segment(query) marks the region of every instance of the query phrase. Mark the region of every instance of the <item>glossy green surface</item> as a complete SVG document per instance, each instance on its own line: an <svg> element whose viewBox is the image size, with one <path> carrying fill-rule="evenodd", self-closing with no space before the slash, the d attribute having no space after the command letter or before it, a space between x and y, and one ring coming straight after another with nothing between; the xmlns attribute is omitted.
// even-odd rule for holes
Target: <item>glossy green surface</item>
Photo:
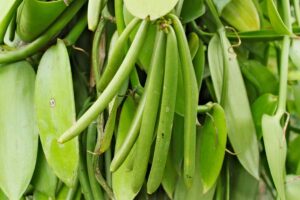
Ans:
<svg viewBox="0 0 300 200"><path fill-rule="evenodd" d="M66 47L62 41L58 40L57 44L49 48L45 53L42 58L38 68L35 92L35 106L38 123L38 127L43 149L48 162L57 176L66 184L70 187L74 185L76 179L79 159L78 140L77 137L65 144L60 144L56 141L60 135L75 122L75 109L71 69Z"/></svg>
<svg viewBox="0 0 300 200"><path fill-rule="evenodd" d="M221 170L225 154L226 143L227 139L227 131L226 124L225 113L223 109L219 104L215 104L210 112L206 116L204 124L200 130L200 158L199 162L200 168L200 174L203 186L204 193L213 187L216 182Z"/></svg>
<svg viewBox="0 0 300 200"><path fill-rule="evenodd" d="M67 6L63 0L49 1L33 0L24 0L20 10L19 10L17 22L18 23L17 28L17 32L21 39L27 42L34 40L36 38L46 30L58 17L67 7Z"/></svg>
<svg viewBox="0 0 300 200"><path fill-rule="evenodd" d="M35 166L37 156L38 140L38 135L35 122L34 110L34 106L33 102L34 98L34 88L35 74L29 63L24 61L2 66L1 65L0 72L0 125L0 178L0 187L9 199L14 200L18 200L22 195L26 189L32 177Z"/></svg>
<svg viewBox="0 0 300 200"><path fill-rule="evenodd" d="M132 14L137 17L142 19L146 19L149 16L150 20L154 20L159 18L169 13L175 6L178 1L179 0L164 0L166 1L156 0L149 1L147 0L124 0L125 5L131 14Z"/></svg>

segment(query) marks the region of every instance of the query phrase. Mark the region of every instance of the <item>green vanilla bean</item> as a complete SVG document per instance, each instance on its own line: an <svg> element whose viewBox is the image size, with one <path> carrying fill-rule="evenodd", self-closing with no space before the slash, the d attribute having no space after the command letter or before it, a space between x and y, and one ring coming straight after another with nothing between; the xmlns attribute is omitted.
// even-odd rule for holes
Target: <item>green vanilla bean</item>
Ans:
<svg viewBox="0 0 300 200"><path fill-rule="evenodd" d="M170 145L174 114L175 110L177 87L178 69L179 64L178 55L178 49L176 37L175 32L171 26L167 37L166 52L165 70L161 105L156 139L155 150L150 173L147 184L147 192L151 194L155 192L161 183L163 179L166 164Z"/></svg>
<svg viewBox="0 0 300 200"><path fill-rule="evenodd" d="M158 117L158 112L160 103L162 88L164 70L165 58L166 35L163 30L159 30L157 34L157 42L155 45L154 50L152 55L152 59L150 67L150 72L147 78L149 81L145 103L141 124L141 128L138 139L136 143L136 152L134 160L133 172L132 172L135 179L131 182L133 191L138 192L141 188L143 184L146 175L151 149L152 139L155 131L155 127L156 121Z"/></svg>
<svg viewBox="0 0 300 200"><path fill-rule="evenodd" d="M120 167L127 157L133 146L138 136L141 124L143 112L146 98L146 92L144 92L140 101L137 109L130 127L128 134L122 145L115 154L113 159L111 163L110 169L113 173L114 172Z"/></svg>
<svg viewBox="0 0 300 200"><path fill-rule="evenodd" d="M198 96L198 89L197 82L191 57L187 40L185 36L185 32L177 16L171 14L169 16L172 20L178 43L179 55L181 63L185 93L184 94L185 107L184 120L184 155L183 170L185 183L188 187L192 185L192 181L195 171L196 137L196 120L197 116Z"/></svg>
<svg viewBox="0 0 300 200"><path fill-rule="evenodd" d="M104 7L106 6L107 0L89 0L88 3L88 13L87 11L88 26L89 30L94 31L96 30L98 23L100 19L101 13Z"/></svg>
<svg viewBox="0 0 300 200"><path fill-rule="evenodd" d="M123 49L127 44L130 34L134 29L140 21L139 19L135 18L130 23L122 33L117 41L111 54L106 67L100 80L99 79L99 84L97 85L97 89L101 92L105 89L118 70L118 68L122 62L124 53ZM134 62L133 65L134 67Z"/></svg>
<svg viewBox="0 0 300 200"><path fill-rule="evenodd" d="M51 26L45 33L32 42L24 46L14 50L0 53L0 64L12 62L22 60L30 56L31 56L43 48L68 24L77 13L87 0L79 0L75 1L71 4L70 5L67 10L63 12L61 16L57 19L56 23Z"/></svg>
<svg viewBox="0 0 300 200"><path fill-rule="evenodd" d="M99 114L104 111L104 110L120 89L125 80L127 79L134 66L134 64L136 61L139 53L143 45L146 35L149 22L148 20L144 20L141 25L131 46L128 52L119 69L113 78L103 92L96 101L78 121L63 134L58 140L59 143L63 143L70 140L80 134ZM113 57L112 57L112 59L118 59Z"/></svg>

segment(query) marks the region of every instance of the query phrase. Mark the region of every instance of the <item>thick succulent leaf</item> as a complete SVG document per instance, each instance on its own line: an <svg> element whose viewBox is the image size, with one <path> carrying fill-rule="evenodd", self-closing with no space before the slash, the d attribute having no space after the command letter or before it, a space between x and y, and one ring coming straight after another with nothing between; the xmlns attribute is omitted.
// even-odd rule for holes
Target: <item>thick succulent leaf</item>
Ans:
<svg viewBox="0 0 300 200"><path fill-rule="evenodd" d="M48 196L54 198L55 196L56 188L58 180L53 171L50 167L47 162L41 146L40 146L38 154L37 162L34 174L31 183L34 186L35 190Z"/></svg>
<svg viewBox="0 0 300 200"><path fill-rule="evenodd" d="M79 158L79 150L78 139L76 138L65 144L59 144L57 140L61 134L71 126L72 126L75 121L75 109L73 89L71 71L71 67L69 61L68 53L63 41L58 40L57 45L52 46L46 51L41 60L38 68L35 92L35 105L39 132L46 159L56 175L66 184L70 187L72 187L76 180Z"/></svg>
<svg viewBox="0 0 300 200"><path fill-rule="evenodd" d="M291 35L291 33L288 29L288 28L284 23L278 11L274 2L274 0L267 0L268 13L273 29L277 32L281 34L286 34Z"/></svg>
<svg viewBox="0 0 300 200"><path fill-rule="evenodd" d="M235 0L230 2L230 3L226 5L222 12L222 18L226 20L227 24L228 23L239 31L252 31L259 30L260 28L260 21L258 13L254 4L252 0Z"/></svg>
<svg viewBox="0 0 300 200"><path fill-rule="evenodd" d="M289 200L298 200L300 196L300 181L299 176L295 175L288 175L287 174L285 183L286 182L285 186L286 190L286 199Z"/></svg>
<svg viewBox="0 0 300 200"><path fill-rule="evenodd" d="M145 0L124 0L125 5L131 14L137 17L143 19L147 19L145 18L150 17L150 20L154 20L159 18L162 17L167 14L174 8L178 1L179 0L167 0L163 1L159 0L151 0L153 1Z"/></svg>
<svg viewBox="0 0 300 200"><path fill-rule="evenodd" d="M241 62L241 69L244 76L247 79L252 83L258 92L259 94L270 93L274 94L274 95L278 93L278 80L274 74L265 66L263 65L259 62L255 60L248 60Z"/></svg>
<svg viewBox="0 0 300 200"><path fill-rule="evenodd" d="M291 60L295 66L299 69L300 69L300 40L298 39L294 39L294 41L293 39L290 47L290 52L289 50Z"/></svg>
<svg viewBox="0 0 300 200"><path fill-rule="evenodd" d="M231 158L230 163L231 166L230 170L232 177L231 175L230 184L230 199L235 200L243 200L241 199L250 200L256 200L257 198L259 187L259 181L249 174L238 162Z"/></svg>
<svg viewBox="0 0 300 200"><path fill-rule="evenodd" d="M10 64L5 66L1 66L0 71L0 125L0 187L9 199L14 200L18 200L22 195L28 186L34 171L36 161L38 145L38 135L36 127L34 112L34 106L33 102L34 98L34 88L35 74L31 66L26 61Z"/></svg>
<svg viewBox="0 0 300 200"><path fill-rule="evenodd" d="M20 9L18 14L17 25L17 32L21 39L28 42L33 40L37 37L49 27L57 18L67 7L66 3L62 0L49 1L33 0L24 0L23 4Z"/></svg>
<svg viewBox="0 0 300 200"><path fill-rule="evenodd" d="M185 199L190 200L200 200L198 199L205 200L212 200L214 196L216 186L212 187L211 188L211 189L206 192L204 190L201 179L200 168L200 159L196 159L196 169L194 179L193 177L193 182L190 188L187 188L187 187L184 182L184 178L182 175L178 177L175 190L173 199L176 200L181 200ZM197 138L197 146L196 157L199 158L200 156L200 146L201 144L200 139L201 141L200 134L200 129L198 126L197 133L198 131Z"/></svg>
<svg viewBox="0 0 300 200"><path fill-rule="evenodd" d="M275 112L277 108L278 102L278 97L271 94L267 93L257 98L251 106L252 115L253 117L256 128L257 138L260 140L262 136L262 118L264 114L272 115L276 113Z"/></svg>
<svg viewBox="0 0 300 200"><path fill-rule="evenodd" d="M205 12L205 7L204 0L184 0L180 16L183 23L187 23L192 21L203 15Z"/></svg>
<svg viewBox="0 0 300 200"><path fill-rule="evenodd" d="M209 65L216 97L220 103L222 92L224 92L223 100L224 102L224 108L226 115L227 126L229 139L239 160L243 166L250 174L258 179L259 160L258 143L256 137L256 132L245 87L237 59L235 53L227 51L233 51L224 33L220 39L216 34L210 41L208 49L208 55ZM224 71L224 69L227 69L225 80L226 88L225 86L225 91L222 91Z"/></svg>
<svg viewBox="0 0 300 200"><path fill-rule="evenodd" d="M200 132L200 172L204 190L204 193L213 187L220 173L222 166L225 154L225 149L227 137L227 132L225 114L223 109L219 104L215 104L210 112L206 117L204 124Z"/></svg>
<svg viewBox="0 0 300 200"><path fill-rule="evenodd" d="M214 3L217 9L219 14L221 15L222 12L226 5L230 3L232 0L213 0Z"/></svg>
<svg viewBox="0 0 300 200"><path fill-rule="evenodd" d="M285 179L285 163L286 159L287 147L283 128L281 127L280 120L280 115L271 116L264 114L262 120L262 124L263 138L267 159L270 171L279 197L283 200L285 199L285 187L284 183Z"/></svg>
<svg viewBox="0 0 300 200"><path fill-rule="evenodd" d="M134 152L135 146L133 146L133 148L124 162L112 175L112 186L115 196L117 200L129 200L134 199L134 198L137 194L132 189L130 182L135 178L131 175L133 175L132 170L129 169L129 165L131 165L134 159L133 157L135 152L135 150ZM116 144L116 152L120 148L124 140L125 140L136 110L136 104L134 101L132 97L128 97L123 105L120 117L117 137Z"/></svg>

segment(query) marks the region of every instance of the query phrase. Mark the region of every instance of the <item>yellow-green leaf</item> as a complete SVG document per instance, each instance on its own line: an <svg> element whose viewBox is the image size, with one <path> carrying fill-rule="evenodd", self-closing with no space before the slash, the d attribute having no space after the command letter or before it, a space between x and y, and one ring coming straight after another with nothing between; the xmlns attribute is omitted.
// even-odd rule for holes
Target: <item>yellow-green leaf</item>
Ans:
<svg viewBox="0 0 300 200"><path fill-rule="evenodd" d="M132 14L136 17L143 19L145 19L148 17L152 20L158 19L158 18L162 17L167 14L174 8L178 1L179 0L167 0L163 1L159 0L151 0L153 1L145 0L124 0L125 5L128 10Z"/></svg>
<svg viewBox="0 0 300 200"><path fill-rule="evenodd" d="M38 68L35 92L35 105L38 123L38 127L43 149L47 160L54 172L62 181L70 187L74 185L76 179L79 159L79 146L77 137L73 139L69 142L64 144L60 144L56 141L62 133L75 123L75 109L71 70L68 54L67 50L63 41L58 40L57 44L51 47L46 51L41 60Z"/></svg>
<svg viewBox="0 0 300 200"><path fill-rule="evenodd" d="M0 186L7 197L11 200L19 200L26 189L32 177L36 162L38 143L38 135L36 127L34 112L34 106L33 102L34 98L34 88L35 74L33 68L26 62L24 61L3 66L0 66L0 131Z"/></svg>

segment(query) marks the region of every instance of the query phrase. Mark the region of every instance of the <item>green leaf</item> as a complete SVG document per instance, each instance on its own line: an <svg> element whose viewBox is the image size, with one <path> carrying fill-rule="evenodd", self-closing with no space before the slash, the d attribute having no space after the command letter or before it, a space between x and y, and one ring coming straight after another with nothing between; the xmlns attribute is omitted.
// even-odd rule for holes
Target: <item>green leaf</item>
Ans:
<svg viewBox="0 0 300 200"><path fill-rule="evenodd" d="M200 132L200 172L203 185L204 193L213 187L220 173L222 166L225 154L226 143L227 137L227 132L225 114L223 109L219 104L215 104L212 109L207 115L203 126Z"/></svg>
<svg viewBox="0 0 300 200"><path fill-rule="evenodd" d="M60 144L56 141L62 133L75 123L75 109L73 89L71 71L71 67L69 61L68 53L63 41L58 40L57 44L49 48L44 54L41 60L38 68L35 92L35 104L38 123L38 127L43 149L47 160L56 175L67 185L71 188L75 183L77 173L79 158L79 148L78 139L76 138L65 144Z"/></svg>
<svg viewBox="0 0 300 200"><path fill-rule="evenodd" d="M41 146L40 146L38 154L37 162L34 174L31 182L35 189L35 190L40 192L50 197L54 198L55 196L56 188L58 180L53 171L50 167L47 162Z"/></svg>
<svg viewBox="0 0 300 200"><path fill-rule="evenodd" d="M292 43L290 47L289 55L291 59L291 60L295 66L299 69L300 69L300 41L299 39L296 39L292 40Z"/></svg>
<svg viewBox="0 0 300 200"><path fill-rule="evenodd" d="M278 92L278 80L274 74L265 66L263 65L259 62L255 60L247 60L242 62L241 63L241 69L243 74L245 78L251 82L253 84L260 95L267 93L277 94Z"/></svg>
<svg viewBox="0 0 300 200"><path fill-rule="evenodd" d="M134 199L134 198L137 194L132 189L131 184L130 184L132 180L134 180L132 169L129 169L129 165L134 161L135 147L134 145L128 156L121 166L112 174L112 186L115 196L117 200L122 199L127 200ZM125 101L123 105L119 121L119 124L117 137L116 144L115 149L116 147L116 152L121 146L124 140L125 140L136 110L137 106L132 97L129 96Z"/></svg>
<svg viewBox="0 0 300 200"><path fill-rule="evenodd" d="M292 34L289 30L287 26L286 26L281 18L279 13L274 2L274 0L267 0L268 13L270 20L271 23L274 30L280 34L285 34L290 35Z"/></svg>
<svg viewBox="0 0 300 200"><path fill-rule="evenodd" d="M184 0L180 16L181 20L183 23L187 23L192 21L198 18L204 14L205 13L205 9L204 0Z"/></svg>
<svg viewBox="0 0 300 200"><path fill-rule="evenodd" d="M8 200L8 199L2 191L0 188L0 199L3 200Z"/></svg>
<svg viewBox="0 0 300 200"><path fill-rule="evenodd" d="M260 21L258 13L254 4L252 0L234 0L227 4L223 10L221 15L223 19L225 19L227 23L231 25L239 31L252 31L259 30L260 28Z"/></svg>
<svg viewBox="0 0 300 200"><path fill-rule="evenodd" d="M221 15L222 12L226 5L230 3L232 0L213 0L214 3L217 9L219 14Z"/></svg>
<svg viewBox="0 0 300 200"><path fill-rule="evenodd" d="M230 159L230 164L231 166L230 171L232 176L230 178L230 199L233 200L243 200L241 199L249 200L253 200L257 199L258 192L259 186L259 181L249 174L238 162L233 159Z"/></svg>
<svg viewBox="0 0 300 200"><path fill-rule="evenodd" d="M263 139L269 167L278 195L280 199L285 200L285 187L284 183L285 179L285 165L287 149L284 133L284 131L281 126L280 121L281 115L278 114L274 116L264 114L262 119L262 123Z"/></svg>
<svg viewBox="0 0 300 200"><path fill-rule="evenodd" d="M287 162L287 167L290 172L297 174L299 174L300 170L300 153L299 149L300 143L300 136L297 136L297 137L288 143Z"/></svg>
<svg viewBox="0 0 300 200"><path fill-rule="evenodd" d="M196 169L192 184L190 188L187 188L187 187L184 182L184 178L181 174L178 179L176 185L174 196L173 200L181 200L185 199L190 200L200 200L198 199L205 200L212 200L214 196L216 186L212 187L211 188L211 189L206 192L204 190L201 179L200 168L200 159L196 159ZM197 146L196 157L199 158L200 156L201 149L200 145L201 145L200 129L198 126L197 133Z"/></svg>
<svg viewBox="0 0 300 200"><path fill-rule="evenodd" d="M275 112L277 108L278 100L277 96L272 95L272 94L267 93L257 98L251 106L252 115L253 117L256 128L257 138L260 140L262 136L262 118L264 114L272 115L276 113Z"/></svg>
<svg viewBox="0 0 300 200"><path fill-rule="evenodd" d="M18 200L27 188L32 177L36 161L38 145L38 135L35 123L33 99L34 101L34 88L35 74L32 68L26 61L7 65L0 68L0 117L0 169L0 187L8 198L12 200Z"/></svg>
<svg viewBox="0 0 300 200"><path fill-rule="evenodd" d="M286 199L289 200L298 200L300 195L300 181L299 176L293 175L287 175L286 178L285 182L286 182L285 186L286 190Z"/></svg>
<svg viewBox="0 0 300 200"><path fill-rule="evenodd" d="M150 16L150 20L154 20L159 18L162 17L167 14L174 8L178 1L179 0L167 0L163 1L159 0L151 0L153 1L145 0L124 0L125 5L129 12L136 17L143 19L145 19Z"/></svg>
<svg viewBox="0 0 300 200"><path fill-rule="evenodd" d="M249 103L244 83L236 57L236 54L228 51L232 51L232 48L223 31L220 39L216 34L210 41L208 49L208 60L214 88L218 100L220 103L222 92L223 92L224 110L225 110L229 139L239 160L245 169L253 176L258 179L259 158L258 145L256 137L256 132L252 117ZM224 71L226 68L226 75L224 83L226 90L222 91Z"/></svg>
<svg viewBox="0 0 300 200"><path fill-rule="evenodd" d="M33 0L24 0L24 1L18 14L17 21L17 32L21 39L27 42L32 41L45 31L57 18L67 7L64 0L49 1Z"/></svg>

